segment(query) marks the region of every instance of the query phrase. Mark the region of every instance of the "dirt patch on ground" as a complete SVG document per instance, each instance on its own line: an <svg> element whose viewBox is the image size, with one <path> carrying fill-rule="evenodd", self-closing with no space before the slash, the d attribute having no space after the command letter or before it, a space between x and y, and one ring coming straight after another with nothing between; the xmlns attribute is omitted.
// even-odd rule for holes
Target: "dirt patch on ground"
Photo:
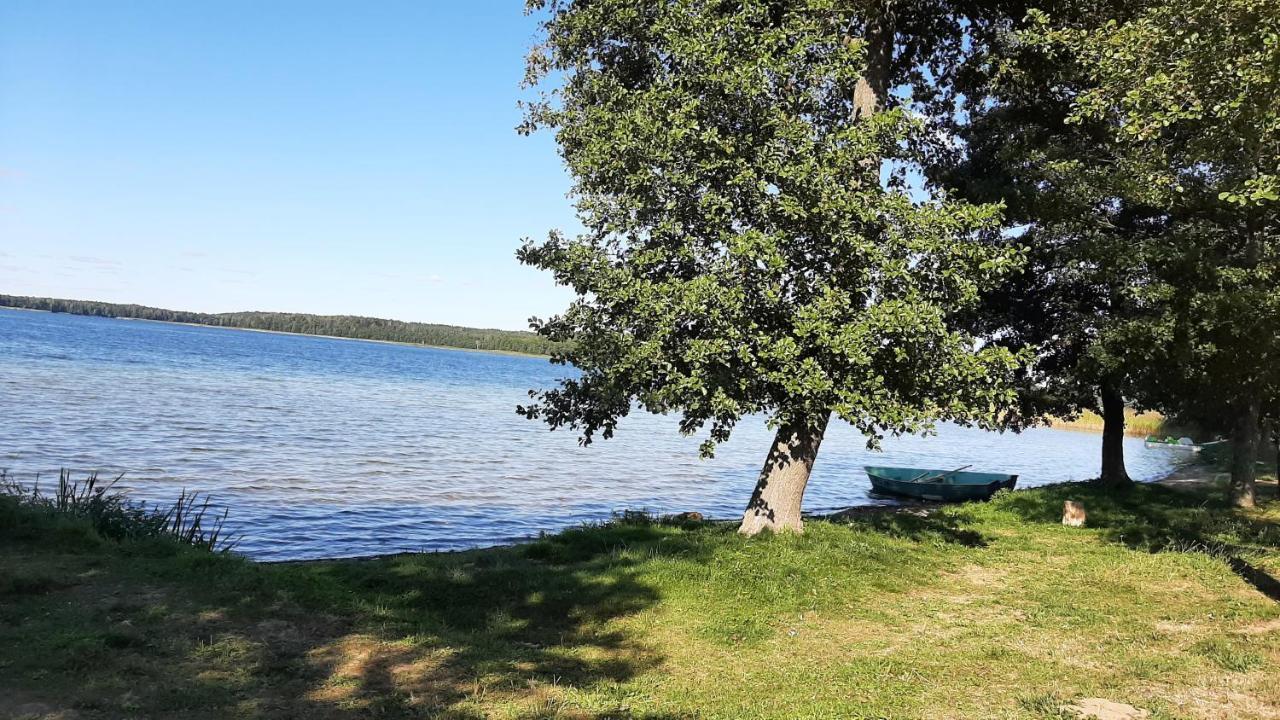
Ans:
<svg viewBox="0 0 1280 720"><path fill-rule="evenodd" d="M1155 483L1166 486L1182 489L1205 491L1220 486L1229 480L1230 473L1206 464L1199 463L1182 467ZM1267 478L1257 478L1258 497L1269 499L1276 497L1277 482L1273 479Z"/></svg>
<svg viewBox="0 0 1280 720"><path fill-rule="evenodd" d="M1124 704L1100 698L1087 698L1063 707L1063 711L1085 720L1144 720L1150 716L1149 711Z"/></svg>
<svg viewBox="0 0 1280 720"><path fill-rule="evenodd" d="M815 515L805 519L820 519L832 521L845 521L879 515L892 515L896 514L911 515L918 517L927 517L936 510L943 507L942 503L923 501L916 501L903 499L900 504L890 505L867 505L851 507L824 515Z"/></svg>
<svg viewBox="0 0 1280 720"><path fill-rule="evenodd" d="M0 718L7 720L74 720L80 716L74 711L45 702L28 693L8 688L0 688Z"/></svg>
<svg viewBox="0 0 1280 720"><path fill-rule="evenodd" d="M1161 621L1154 624L1154 630L1167 635L1193 635L1203 631L1203 626L1200 624L1184 622Z"/></svg>
<svg viewBox="0 0 1280 720"><path fill-rule="evenodd" d="M1229 689L1200 687L1164 694L1165 699L1176 705L1179 711L1204 720L1237 720L1241 718L1256 718L1260 720L1280 720L1280 711L1273 705L1260 701L1252 695Z"/></svg>
<svg viewBox="0 0 1280 720"><path fill-rule="evenodd" d="M1202 464L1194 464L1180 468L1169 475L1157 481L1157 484L1178 488L1202 490L1214 487L1229 477L1228 473L1222 472L1211 466Z"/></svg>
<svg viewBox="0 0 1280 720"><path fill-rule="evenodd" d="M1256 622L1241 628L1240 633L1246 635L1263 635L1275 632L1280 632L1280 618Z"/></svg>

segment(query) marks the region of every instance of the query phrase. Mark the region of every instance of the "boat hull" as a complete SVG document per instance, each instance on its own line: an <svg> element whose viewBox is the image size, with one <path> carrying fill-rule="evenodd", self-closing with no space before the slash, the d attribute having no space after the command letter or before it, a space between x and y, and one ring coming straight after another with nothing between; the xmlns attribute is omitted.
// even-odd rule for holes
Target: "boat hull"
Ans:
<svg viewBox="0 0 1280 720"><path fill-rule="evenodd" d="M1196 445L1187 445L1154 441L1147 441L1143 443L1147 449L1153 449L1192 452L1199 452L1203 447Z"/></svg>
<svg viewBox="0 0 1280 720"><path fill-rule="evenodd" d="M1016 485L1018 475L991 473L957 472L911 468L886 468L866 467L866 471L875 493L925 500L947 502L959 502L988 499L1000 490L1013 489ZM923 482L914 480L922 475L927 479L942 476L941 481Z"/></svg>

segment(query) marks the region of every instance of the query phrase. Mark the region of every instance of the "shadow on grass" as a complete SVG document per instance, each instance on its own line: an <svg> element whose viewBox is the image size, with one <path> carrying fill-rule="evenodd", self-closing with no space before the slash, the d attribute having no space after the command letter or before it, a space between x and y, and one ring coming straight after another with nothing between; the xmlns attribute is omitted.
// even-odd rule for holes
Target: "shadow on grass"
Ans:
<svg viewBox="0 0 1280 720"><path fill-rule="evenodd" d="M262 565L165 546L118 546L109 553L40 557L40 550L0 553L0 576L44 573L47 578L0 583L0 621L0 658L0 667L22 667L28 689L46 689L84 717L171 717L175 716L300 718L399 717L481 718L500 706L509 717L633 717L621 693L612 707L598 708L614 687L660 664L662 656L614 622L658 603L660 593L638 577L637 564L659 553L697 558L703 546L688 535L658 524L622 523L560 534L525 546L480 552L408 555L362 561ZM573 706L575 691L591 691L598 697L590 711ZM75 577L70 588L53 581Z"/></svg>
<svg viewBox="0 0 1280 720"><path fill-rule="evenodd" d="M1151 484L1138 484L1120 491L1110 491L1085 483L1068 483L1038 488L1032 492L1011 493L1000 496L994 501L1001 509L1012 512L1027 522L1060 523L1064 501L1071 500L1085 502L1088 527L1101 530L1106 540L1123 544L1133 549L1153 552L1201 552L1223 560L1236 574L1269 598L1280 603L1280 581L1245 558L1280 550L1280 525L1229 506L1223 494L1207 495Z"/></svg>
<svg viewBox="0 0 1280 720"><path fill-rule="evenodd" d="M1228 564L1234 572L1260 592L1265 595L1273 601L1280 602L1280 581L1262 569L1237 556L1227 557Z"/></svg>
<svg viewBox="0 0 1280 720"><path fill-rule="evenodd" d="M922 505L899 508L855 508L828 516L827 520L896 538L920 542L940 542L974 548L986 547L988 543L982 534L966 526L967 518L961 513L953 511L944 514L935 512L937 506L926 506Z"/></svg>
<svg viewBox="0 0 1280 720"><path fill-rule="evenodd" d="M591 690L625 681L657 665L662 658L635 638L609 624L658 603L660 593L636 578L637 561L656 553L690 555L700 551L689 538L662 526L645 523L618 523L606 527L571 531L516 548L448 556L408 555L365 563L320 563L281 568L284 573L296 572L309 585L323 589L304 602L322 606L326 598L348 596L356 599L347 611L375 618L382 638L410 638L410 647L421 649L448 648L443 655L415 663L408 661L415 651L402 651L398 660L369 668L349 695L372 694L385 698L398 684L400 697L431 698L429 705L441 711L482 690L488 695L529 694L554 707L556 688Z"/></svg>

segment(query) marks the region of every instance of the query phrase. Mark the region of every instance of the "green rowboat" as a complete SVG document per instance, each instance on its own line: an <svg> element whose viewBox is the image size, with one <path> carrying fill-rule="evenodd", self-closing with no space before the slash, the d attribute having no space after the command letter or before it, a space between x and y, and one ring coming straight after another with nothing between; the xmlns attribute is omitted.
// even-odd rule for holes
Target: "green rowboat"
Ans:
<svg viewBox="0 0 1280 720"><path fill-rule="evenodd" d="M986 500L1002 489L1014 489L1018 475L994 473L952 471L918 468L864 467L874 492L937 501L955 501Z"/></svg>
<svg viewBox="0 0 1280 720"><path fill-rule="evenodd" d="M1172 437L1146 436L1144 444L1147 449L1158 449L1181 450L1192 452L1199 452L1227 444L1227 440L1219 440L1203 443L1197 443L1188 437L1176 438Z"/></svg>
<svg viewBox="0 0 1280 720"><path fill-rule="evenodd" d="M1148 449L1160 449L1183 450L1193 452L1198 452L1202 448L1189 437L1175 438L1171 436L1166 437L1150 436L1146 436L1144 443Z"/></svg>

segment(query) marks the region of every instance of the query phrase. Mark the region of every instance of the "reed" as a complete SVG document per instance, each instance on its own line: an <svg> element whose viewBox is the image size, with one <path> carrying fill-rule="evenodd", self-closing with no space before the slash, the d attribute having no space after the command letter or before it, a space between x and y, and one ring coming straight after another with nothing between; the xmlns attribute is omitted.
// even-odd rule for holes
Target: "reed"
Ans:
<svg viewBox="0 0 1280 720"><path fill-rule="evenodd" d="M1179 428L1174 427L1163 415L1154 412L1140 413L1131 409L1126 409L1126 424L1125 431L1127 435L1141 436L1175 434ZM1103 418L1095 412L1085 411L1079 417L1070 420L1052 419L1050 425L1055 428L1094 432L1102 432L1104 424Z"/></svg>
<svg viewBox="0 0 1280 720"><path fill-rule="evenodd" d="M0 495L7 496L23 506L44 511L51 515L76 518L87 521L100 536L115 540L136 540L158 538L172 539L189 546L215 552L228 552L238 543L239 537L228 537L225 532L226 509L219 515L210 505L210 498L205 494L183 490L173 505L148 505L146 501L134 502L117 486L123 474L104 482L96 471L88 474L83 481L75 482L69 469L60 469L57 485L51 495L41 490L39 474L30 486L23 485L5 470L0 469Z"/></svg>

